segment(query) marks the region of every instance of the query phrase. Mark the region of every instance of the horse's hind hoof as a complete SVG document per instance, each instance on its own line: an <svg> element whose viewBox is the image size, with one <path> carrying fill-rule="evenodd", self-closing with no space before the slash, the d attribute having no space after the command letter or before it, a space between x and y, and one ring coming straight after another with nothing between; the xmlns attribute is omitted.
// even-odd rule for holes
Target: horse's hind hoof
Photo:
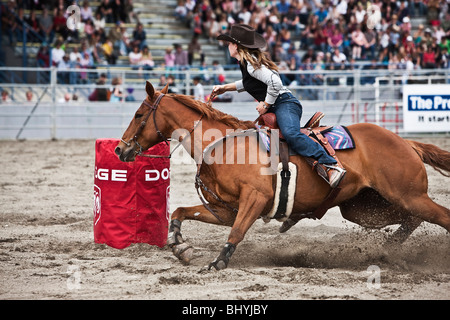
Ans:
<svg viewBox="0 0 450 320"><path fill-rule="evenodd" d="M182 244L172 246L172 251L173 253L183 264L188 265L192 259L194 250L192 246L191 246L186 243L180 243Z"/></svg>
<svg viewBox="0 0 450 320"><path fill-rule="evenodd" d="M285 233L287 231L298 222L291 219L287 219L287 220L283 222L282 226L280 226L279 231L281 233Z"/></svg>

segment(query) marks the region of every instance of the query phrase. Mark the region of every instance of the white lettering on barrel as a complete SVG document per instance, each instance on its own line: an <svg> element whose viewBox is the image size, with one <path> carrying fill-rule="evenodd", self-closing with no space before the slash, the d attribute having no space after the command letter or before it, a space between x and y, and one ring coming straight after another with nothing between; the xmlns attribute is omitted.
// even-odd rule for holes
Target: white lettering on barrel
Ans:
<svg viewBox="0 0 450 320"><path fill-rule="evenodd" d="M170 173L168 168L164 168L160 173L157 169L145 170L145 181L156 181L160 179L161 177L163 180L167 180L169 178L170 174Z"/></svg>

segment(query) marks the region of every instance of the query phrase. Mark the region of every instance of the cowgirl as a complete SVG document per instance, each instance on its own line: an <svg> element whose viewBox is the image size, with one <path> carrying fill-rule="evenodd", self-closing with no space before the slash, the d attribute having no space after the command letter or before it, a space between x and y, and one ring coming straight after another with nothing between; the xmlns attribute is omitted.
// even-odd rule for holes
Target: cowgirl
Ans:
<svg viewBox="0 0 450 320"><path fill-rule="evenodd" d="M336 165L337 161L326 153L322 147L300 132L300 122L302 114L302 105L282 83L276 64L267 57L261 50L267 45L265 39L250 26L243 24L237 24L232 26L229 34L221 34L216 39L228 42L230 56L236 58L240 63L242 79L233 83L213 86L213 95L219 95L229 91L247 92L259 102L256 109L260 115L269 112L275 113L279 127L289 146L299 155L312 158L316 160L327 168L328 174L328 182L332 188L336 187L345 175L346 171Z"/></svg>

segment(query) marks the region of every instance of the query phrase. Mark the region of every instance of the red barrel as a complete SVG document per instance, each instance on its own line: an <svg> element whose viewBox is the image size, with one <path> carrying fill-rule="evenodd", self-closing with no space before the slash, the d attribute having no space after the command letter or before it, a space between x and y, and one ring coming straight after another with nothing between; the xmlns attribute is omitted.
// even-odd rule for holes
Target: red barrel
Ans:
<svg viewBox="0 0 450 320"><path fill-rule="evenodd" d="M146 243L161 247L165 245L168 232L170 177L170 158L150 158L137 156L136 161L125 163L120 161L114 151L120 140L114 139L97 139L95 149L94 198L94 239L96 243L104 243L115 248L122 249L133 243ZM160 155L168 155L170 151L169 146L164 143L160 143L146 151L145 154Z"/></svg>

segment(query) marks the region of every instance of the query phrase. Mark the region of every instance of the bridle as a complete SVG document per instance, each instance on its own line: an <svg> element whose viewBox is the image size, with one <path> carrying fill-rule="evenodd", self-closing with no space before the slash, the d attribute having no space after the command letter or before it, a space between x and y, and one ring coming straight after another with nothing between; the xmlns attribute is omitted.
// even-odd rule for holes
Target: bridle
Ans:
<svg viewBox="0 0 450 320"><path fill-rule="evenodd" d="M154 158L170 158L171 154L167 156L155 155L145 155L142 153L146 150L142 147L137 140L144 128L151 114L153 113L153 120L156 131L161 139L168 145L168 140L160 130L158 129L156 121L156 111L161 99L166 95L161 93L158 97L153 105L152 105L145 99L142 103L150 109L148 113L145 116L135 134L128 142L121 139L121 140L127 147L131 147L133 141L139 148L139 150L136 150L135 153L140 156L144 156Z"/></svg>
<svg viewBox="0 0 450 320"><path fill-rule="evenodd" d="M145 99L142 103L150 109L148 113L145 116L134 136L128 142L121 139L121 140L127 147L131 147L132 141L139 147L139 150L135 150L136 155L139 156L153 158L171 158L173 153L181 144L182 139L170 153L170 154L166 156L162 155L149 155L143 153L145 150L137 140L140 135L145 127L150 116L153 112L153 122L157 133L161 140L168 145L170 140L159 130L156 121L156 112L161 99L166 95L162 92L158 97L153 105L152 105ZM192 133L201 121L204 115L203 113L200 118L189 132L189 136Z"/></svg>
<svg viewBox="0 0 450 320"><path fill-rule="evenodd" d="M139 144L137 140L139 136L142 132L151 114L153 113L153 120L156 132L164 143L165 142L168 146L170 140L166 138L164 134L159 130L156 121L156 114L157 108L161 100L166 94L161 93L158 97L152 106L146 99L142 102L146 106L150 108L149 112L145 116L134 136L128 142L121 139L121 140L127 147L131 147L133 141L139 148L139 150L135 150L136 155L145 157L154 158L170 158L174 151L181 145L183 140L179 141L175 148L171 151L169 155L165 156L161 155L153 155L143 154L144 148ZM212 209L210 207L200 194L199 189L200 187L207 192L213 196L216 200L220 202L229 209L236 213L237 213L237 209L231 206L219 197L210 189L204 184L200 178L200 173L201 165L203 161L203 156L201 162L197 166L197 173L195 179L195 186L200 199L207 210L221 222L224 223L224 222L216 212ZM191 135L200 123L204 116L203 112L198 121L197 120L193 127L189 132L188 135ZM210 102L208 100L208 105Z"/></svg>

